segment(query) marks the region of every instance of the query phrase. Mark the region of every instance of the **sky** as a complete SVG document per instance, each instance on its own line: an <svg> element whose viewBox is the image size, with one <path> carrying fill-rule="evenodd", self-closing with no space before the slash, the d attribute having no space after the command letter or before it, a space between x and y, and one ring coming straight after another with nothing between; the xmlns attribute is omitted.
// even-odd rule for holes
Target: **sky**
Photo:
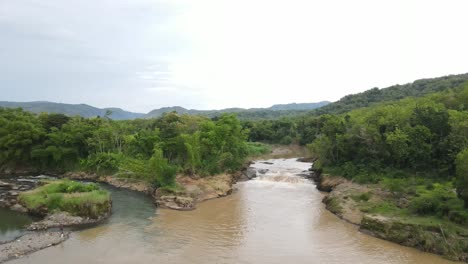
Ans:
<svg viewBox="0 0 468 264"><path fill-rule="evenodd" d="M61 0L0 0L0 101L49 101L67 103L84 103L99 107L118 107L137 112L147 112L153 109L168 106L181 106L192 109L218 109L232 107L267 107L277 103L335 101L347 94L359 92L375 87L383 88L395 84L403 84L419 79L468 72L468 41L466 12L468 5L467 0L326 0Z"/></svg>

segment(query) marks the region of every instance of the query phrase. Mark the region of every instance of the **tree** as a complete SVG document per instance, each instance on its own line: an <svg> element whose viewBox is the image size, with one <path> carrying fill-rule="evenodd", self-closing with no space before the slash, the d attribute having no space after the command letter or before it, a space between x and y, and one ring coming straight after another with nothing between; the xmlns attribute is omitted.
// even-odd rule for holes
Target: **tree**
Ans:
<svg viewBox="0 0 468 264"><path fill-rule="evenodd" d="M39 115L40 122L41 121L43 125L43 126L46 130L46 131L50 132L52 128L56 128L59 129L71 119L71 118L63 114L57 114L53 113L47 114L48 113L43 113Z"/></svg>
<svg viewBox="0 0 468 264"><path fill-rule="evenodd" d="M200 136L200 132L198 131L191 135L187 134L183 134L182 137L183 138L187 153L187 159L186 164L187 172L191 175L195 174L201 167L202 164L201 159L201 151Z"/></svg>
<svg viewBox="0 0 468 264"><path fill-rule="evenodd" d="M404 167L405 164L404 164L408 156L409 152L409 148L408 144L409 140L409 136L401 130L398 128L394 131L386 134L386 142L390 150L391 156L391 158L394 162L396 164L400 167Z"/></svg>
<svg viewBox="0 0 468 264"><path fill-rule="evenodd" d="M456 161L456 183L457 193L460 198L465 201L464 202L465 208L468 208L468 148L459 153L457 156Z"/></svg>
<svg viewBox="0 0 468 264"><path fill-rule="evenodd" d="M11 165L28 165L31 161L30 153L34 146L38 145L43 139L45 135L45 132L39 120L33 115L31 113L25 112L20 109L6 109L0 108L0 167Z"/></svg>

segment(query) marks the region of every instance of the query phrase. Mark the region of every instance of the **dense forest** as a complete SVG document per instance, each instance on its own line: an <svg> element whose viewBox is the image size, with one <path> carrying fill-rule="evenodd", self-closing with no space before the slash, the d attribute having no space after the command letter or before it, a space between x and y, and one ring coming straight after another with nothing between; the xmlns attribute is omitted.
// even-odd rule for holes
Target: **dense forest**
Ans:
<svg viewBox="0 0 468 264"><path fill-rule="evenodd" d="M230 114L212 120L207 118L169 113L158 119L140 119L132 121L114 121L106 117L86 119L81 117L69 117L62 114L43 114L37 115L18 109L0 109L0 166L1 170L30 169L37 171L58 172L81 170L99 173L116 174L123 177L141 178L149 181L158 186L173 187L176 173L207 175L237 169L242 165L247 154L246 136L238 119Z"/></svg>
<svg viewBox="0 0 468 264"><path fill-rule="evenodd" d="M444 88L442 92L430 93L422 97L410 97L399 100L385 102L362 108L353 105L354 110L340 114L311 115L289 119L255 121L244 121L243 126L249 129L249 140L287 144L295 142L308 146L317 159L313 166L316 170L335 175L339 175L360 183L380 183L393 192L412 195L410 209L415 213L423 215L437 215L441 217L448 217L457 222L468 224L468 213L462 206L468 207L468 84L464 84L448 89ZM436 83L426 85L425 87L439 87L439 78Z"/></svg>

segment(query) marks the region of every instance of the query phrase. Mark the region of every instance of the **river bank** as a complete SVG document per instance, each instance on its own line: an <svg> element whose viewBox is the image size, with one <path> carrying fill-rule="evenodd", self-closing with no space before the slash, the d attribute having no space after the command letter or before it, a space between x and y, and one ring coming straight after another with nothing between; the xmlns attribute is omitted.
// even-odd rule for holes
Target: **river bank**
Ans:
<svg viewBox="0 0 468 264"><path fill-rule="evenodd" d="M108 184L117 188L121 188L143 193L152 197L156 206L169 209L178 210L194 210L198 203L208 200L225 196L231 194L233 185L242 175L243 170L236 173L230 174L221 174L203 177L182 175L177 175L176 180L177 188L170 189L160 188L154 188L150 183L140 180L128 178L112 176L102 176L94 174L80 172L66 173L60 177L74 180L89 181Z"/></svg>
<svg viewBox="0 0 468 264"><path fill-rule="evenodd" d="M65 232L63 233L55 231L45 231L41 232L31 232L24 235L11 241L5 242L7 243L0 244L0 263L26 255L40 250L46 248L57 245L63 242L69 238L70 232Z"/></svg>
<svg viewBox="0 0 468 264"><path fill-rule="evenodd" d="M327 209L342 219L359 227L360 232L406 246L416 248L422 251L438 254L452 260L468 262L468 231L465 227L431 217L423 217L395 214L390 208L384 208L390 204L396 204L403 208L408 205L406 200L399 197L375 184L361 185L337 176L325 175L312 170L311 178L316 181L318 189L326 193L323 199Z"/></svg>

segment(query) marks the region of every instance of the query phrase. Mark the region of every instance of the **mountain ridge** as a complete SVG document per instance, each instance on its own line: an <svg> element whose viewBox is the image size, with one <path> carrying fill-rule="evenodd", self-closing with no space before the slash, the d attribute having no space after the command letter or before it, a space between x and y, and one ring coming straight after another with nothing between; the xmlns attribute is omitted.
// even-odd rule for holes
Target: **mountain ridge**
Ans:
<svg viewBox="0 0 468 264"><path fill-rule="evenodd" d="M111 111L109 117L115 120L126 120L140 118L156 118L162 116L164 113L176 111L180 114L199 115L206 115L212 117L224 113L239 113L244 112L248 113L259 112L270 112L293 111L301 112L318 108L331 103L327 101L323 101L315 103L302 103L280 104L276 104L268 108L250 108L246 109L242 108L229 108L217 110L203 110L189 109L179 106L164 107L153 110L147 113L140 113L132 112L116 107L99 108L86 104L71 104L46 101L15 102L9 101L0 101L0 107L13 108L22 108L23 110L35 113L40 113L44 112L49 113L57 113L72 116L76 116L76 115L88 118L107 115L107 111Z"/></svg>

